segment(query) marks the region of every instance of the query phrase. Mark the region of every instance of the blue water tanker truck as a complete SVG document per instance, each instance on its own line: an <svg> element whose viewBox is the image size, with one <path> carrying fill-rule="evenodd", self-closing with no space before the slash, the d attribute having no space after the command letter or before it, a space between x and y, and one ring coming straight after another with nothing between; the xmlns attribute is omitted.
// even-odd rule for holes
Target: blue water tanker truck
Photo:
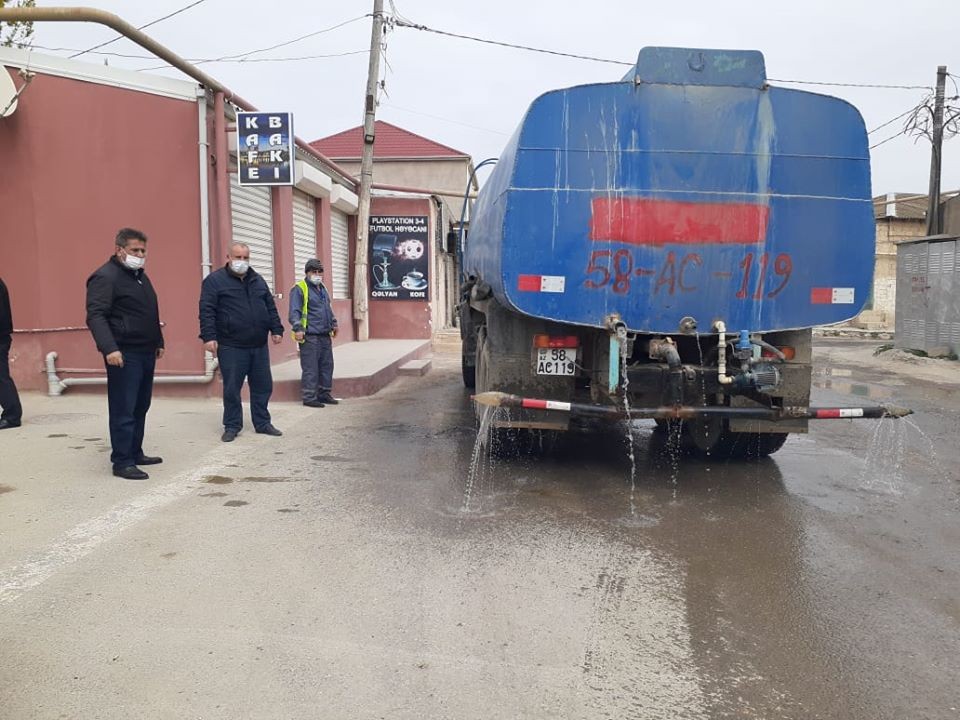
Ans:
<svg viewBox="0 0 960 720"><path fill-rule="evenodd" d="M463 283L459 310L465 385L475 388L477 403L516 408L496 423L517 430L564 431L577 416L652 418L664 426L675 420L699 451L723 456L767 455L781 448L789 433L806 432L810 418L897 416L898 408L810 408L812 327L854 318L869 298L874 260L874 230L867 131L859 111L842 99L768 84L761 52L649 47L640 51L635 67L619 82L583 85L547 92L533 101L479 195L463 245Z"/></svg>

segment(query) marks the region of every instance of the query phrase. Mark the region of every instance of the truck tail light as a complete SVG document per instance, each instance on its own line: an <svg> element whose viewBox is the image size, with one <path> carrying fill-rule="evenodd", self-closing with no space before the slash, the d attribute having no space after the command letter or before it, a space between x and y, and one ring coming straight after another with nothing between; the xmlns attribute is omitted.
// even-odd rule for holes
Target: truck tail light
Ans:
<svg viewBox="0 0 960 720"><path fill-rule="evenodd" d="M795 348L791 346L779 346L778 349L783 353L785 360L792 360L795 358L796 354ZM763 349L761 355L765 359L778 359L774 353L766 349Z"/></svg>
<svg viewBox="0 0 960 720"><path fill-rule="evenodd" d="M534 335L534 348L577 348L579 345L579 338L576 336L553 336L545 334Z"/></svg>

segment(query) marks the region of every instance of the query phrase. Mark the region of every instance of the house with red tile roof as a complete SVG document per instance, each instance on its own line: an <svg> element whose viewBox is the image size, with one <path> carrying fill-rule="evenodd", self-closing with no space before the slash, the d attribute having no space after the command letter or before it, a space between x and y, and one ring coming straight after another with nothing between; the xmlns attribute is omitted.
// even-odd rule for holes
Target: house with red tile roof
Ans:
<svg viewBox="0 0 960 720"><path fill-rule="evenodd" d="M370 338L430 338L436 332L453 326L459 289L459 273L454 236L460 222L464 195L469 183L473 197L477 191L476 179L472 179L473 163L469 154L384 121L378 119L375 124L373 182L370 240L373 246L379 241L373 219L426 217L430 242L426 249L427 298L419 302L404 292L403 283L409 284L409 258L398 262L375 254L377 248L371 247L369 287L370 291ZM359 177L364 138L362 125L309 143L312 148L354 176ZM399 245L412 238L403 233L382 231L382 238L396 235ZM395 261L383 266L384 259ZM390 223L379 223L381 229Z"/></svg>

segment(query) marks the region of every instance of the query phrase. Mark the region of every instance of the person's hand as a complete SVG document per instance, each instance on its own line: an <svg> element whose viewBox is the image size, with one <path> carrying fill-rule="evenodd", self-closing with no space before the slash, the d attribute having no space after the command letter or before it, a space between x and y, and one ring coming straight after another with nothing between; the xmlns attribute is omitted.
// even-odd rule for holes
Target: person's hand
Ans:
<svg viewBox="0 0 960 720"><path fill-rule="evenodd" d="M333 328L330 332L330 336L331 338L335 338L337 334L337 328Z"/></svg>
<svg viewBox="0 0 960 720"><path fill-rule="evenodd" d="M218 349L218 343L216 340L212 340L204 343L204 349L212 353L212 354L216 354Z"/></svg>
<svg viewBox="0 0 960 720"><path fill-rule="evenodd" d="M157 359L161 359L164 355L165 349L162 347L156 349L156 357Z"/></svg>
<svg viewBox="0 0 960 720"><path fill-rule="evenodd" d="M115 351L106 355L105 358L107 364L113 366L122 368L124 364L123 356L120 351Z"/></svg>
<svg viewBox="0 0 960 720"><path fill-rule="evenodd" d="M282 341L282 335L272 335L271 337L273 344L280 344Z"/></svg>
<svg viewBox="0 0 960 720"><path fill-rule="evenodd" d="M302 331L298 331L294 333L295 340L299 343L301 343L304 341L305 333Z"/></svg>

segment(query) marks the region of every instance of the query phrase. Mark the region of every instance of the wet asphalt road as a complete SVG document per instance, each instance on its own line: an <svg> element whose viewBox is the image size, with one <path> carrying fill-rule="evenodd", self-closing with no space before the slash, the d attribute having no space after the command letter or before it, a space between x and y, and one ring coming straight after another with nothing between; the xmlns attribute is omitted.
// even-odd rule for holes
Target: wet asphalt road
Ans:
<svg viewBox="0 0 960 720"><path fill-rule="evenodd" d="M814 400L819 405L890 401L917 410L910 423L826 420L761 463L710 463L673 456L645 422L635 425L635 482L624 435L576 434L544 457L500 460L481 454L478 470L471 472L476 435L456 356L438 355L430 376L403 380L377 396L314 413L290 409L280 451L258 441L210 458L210 467L116 537L4 606L0 627L0 718L835 718L868 720L958 717L960 625L960 449L960 384L940 387L892 374L839 366L818 367Z"/></svg>

